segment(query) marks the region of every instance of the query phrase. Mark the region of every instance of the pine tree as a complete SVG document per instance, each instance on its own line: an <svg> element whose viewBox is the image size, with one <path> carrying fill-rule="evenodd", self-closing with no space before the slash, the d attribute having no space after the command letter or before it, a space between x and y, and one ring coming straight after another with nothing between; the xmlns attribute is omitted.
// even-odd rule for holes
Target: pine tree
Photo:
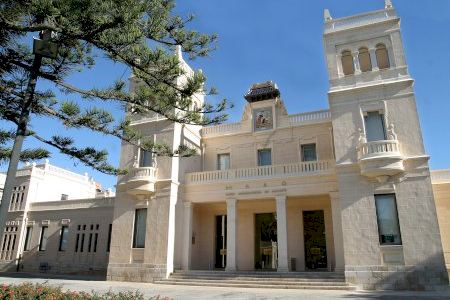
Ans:
<svg viewBox="0 0 450 300"><path fill-rule="evenodd" d="M193 108L192 97L195 93L216 94L214 89L205 90L205 76L200 72L195 72L184 85L177 84L177 77L186 76L174 51L178 45L191 59L207 56L214 47L216 36L199 33L185 27L194 17L184 18L173 13L174 1L166 0L3 0L0 6L0 118L17 126L17 133L0 129L0 161L7 160L12 151L5 144L17 136L31 137L99 171L110 174L119 174L127 171L118 169L108 163L107 151L89 147L79 147L71 136L56 135L49 137L43 132L34 131L28 126L30 118L37 116L60 120L68 128L86 128L96 133L107 134L136 145L157 155L173 155L188 156L194 153L185 146L175 150L164 144L156 144L151 140L147 140L131 128L129 118L116 121L110 111L101 108L94 103L118 103L128 111L128 115L155 112L175 122L204 125L215 124L224 121L226 117L224 111L228 105L225 99L216 105L207 104ZM112 62L127 65L141 83L133 94L127 93L125 82L118 80L106 88L82 89L69 83L68 78L71 74L92 67L95 63L95 55L100 53ZM33 54L31 36L40 34L42 41L58 50L56 57L50 58ZM48 157L51 153L44 148L22 150L21 157L23 161ZM57 99L56 88L68 95L82 95L78 101ZM35 85L38 79L53 83L56 90L41 90ZM89 108L83 110L80 102L89 102Z"/></svg>

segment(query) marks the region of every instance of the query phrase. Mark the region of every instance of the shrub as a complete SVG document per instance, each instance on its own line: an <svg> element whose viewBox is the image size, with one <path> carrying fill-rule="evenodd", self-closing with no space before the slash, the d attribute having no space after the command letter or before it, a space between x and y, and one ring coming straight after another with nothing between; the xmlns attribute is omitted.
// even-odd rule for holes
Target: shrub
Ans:
<svg viewBox="0 0 450 300"><path fill-rule="evenodd" d="M89 292L80 292L67 290L67 292L58 286L52 286L45 283L43 284L38 284L24 283L17 285L11 285L3 284L0 289L0 300L145 300L143 294L138 291L129 291L116 293L109 291L105 293ZM170 300L169 298L165 297L156 296L149 299L150 300Z"/></svg>

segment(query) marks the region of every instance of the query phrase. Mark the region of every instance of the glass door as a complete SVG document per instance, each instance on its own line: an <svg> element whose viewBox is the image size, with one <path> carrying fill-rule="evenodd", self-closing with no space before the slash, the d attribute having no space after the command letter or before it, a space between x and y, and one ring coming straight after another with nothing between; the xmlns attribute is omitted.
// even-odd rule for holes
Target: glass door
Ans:
<svg viewBox="0 0 450 300"><path fill-rule="evenodd" d="M276 270L277 266L277 224L276 217L275 213L265 213L261 214L256 214L255 217L255 269L268 270Z"/></svg>
<svg viewBox="0 0 450 300"><path fill-rule="evenodd" d="M216 216L215 245L215 268L220 269L225 268L226 264L226 245L227 237L226 233L227 225L227 215L220 215Z"/></svg>

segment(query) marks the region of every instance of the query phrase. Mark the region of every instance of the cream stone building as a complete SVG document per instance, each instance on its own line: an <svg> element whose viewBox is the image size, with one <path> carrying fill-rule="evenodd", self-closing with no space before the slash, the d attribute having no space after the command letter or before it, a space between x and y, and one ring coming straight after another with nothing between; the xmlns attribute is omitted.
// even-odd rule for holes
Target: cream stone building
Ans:
<svg viewBox="0 0 450 300"><path fill-rule="evenodd" d="M134 127L155 141L167 143L175 149L181 144L196 149L199 154L193 157L155 157L133 145L122 143L120 167L130 169L129 174L118 178L115 198L77 193L65 200L47 202L33 201L11 210L1 248L4 265L25 270L65 272L107 272L107 280L158 282L177 284L200 284L202 278L213 284L242 276L255 276L271 287L279 283L273 278L307 279L328 282L323 288L346 288L350 285L365 289L436 289L449 285L444 256L449 259L449 195L445 179L436 179L435 198L417 112L412 79L409 75L400 33L400 21L390 1L385 1L385 9L334 20L326 9L323 40L329 80L329 110L290 114L284 106L281 89L272 81L252 85L245 95L246 102L240 122L207 127L174 123L156 114L130 115ZM20 189L22 178L31 184L34 172L38 178L47 168L33 165L27 178L18 174L15 194L33 189ZM55 189L54 194L34 199L51 200L63 193L66 182ZM188 76L193 73L178 51L179 58ZM140 83L133 77L129 80L131 91ZM202 95L195 95L195 105L200 106L204 100ZM88 181L83 181L86 191L90 189ZM73 197L91 199L69 200ZM332 286L333 280L342 282Z"/></svg>

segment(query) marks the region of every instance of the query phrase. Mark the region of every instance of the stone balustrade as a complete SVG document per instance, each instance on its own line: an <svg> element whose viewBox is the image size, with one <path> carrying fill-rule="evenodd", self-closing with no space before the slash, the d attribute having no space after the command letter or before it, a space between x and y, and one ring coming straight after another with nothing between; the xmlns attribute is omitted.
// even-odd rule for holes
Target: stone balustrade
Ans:
<svg viewBox="0 0 450 300"><path fill-rule="evenodd" d="M360 14L348 17L333 19L330 20L325 23L325 33L329 33L332 32L351 28L359 26L372 24L390 19L394 19L397 17L393 9L384 9L376 11L362 14Z"/></svg>
<svg viewBox="0 0 450 300"><path fill-rule="evenodd" d="M358 148L358 159L364 159L374 157L387 156L396 155L400 156L399 145L398 140L383 140L379 141L374 141L360 144Z"/></svg>
<svg viewBox="0 0 450 300"><path fill-rule="evenodd" d="M238 122L237 123L223 124L213 126L209 126L202 128L201 132L202 136L203 136L226 135L227 134L237 133L241 131L241 124L242 123Z"/></svg>
<svg viewBox="0 0 450 300"><path fill-rule="evenodd" d="M319 110L321 111L316 111L296 114L287 116L287 123L282 121L279 125L279 128L283 128L291 126L298 126L331 121L331 114L329 110ZM223 124L213 126L209 126L202 128L201 133L202 137L208 137L221 136L231 134L236 134L246 132L250 129L244 129L241 122L235 122L237 123Z"/></svg>
<svg viewBox="0 0 450 300"><path fill-rule="evenodd" d="M129 173L125 176L124 181L133 181L145 179L150 178L152 178L156 180L156 168L152 167L140 167L136 168L132 168Z"/></svg>
<svg viewBox="0 0 450 300"><path fill-rule="evenodd" d="M395 138L391 140L384 140L368 142L362 142L358 145L357 150L358 161L361 169L361 174L367 177L376 178L378 181L383 182L387 180L389 176L392 176L404 172L403 158L401 154L399 144Z"/></svg>
<svg viewBox="0 0 450 300"><path fill-rule="evenodd" d="M201 184L205 183L241 180L276 177L297 176L306 176L320 174L326 174L334 172L334 166L335 162L331 160L325 160L321 161L302 162L291 164L277 165L253 167L254 168L245 168L224 170L210 171L190 173L186 174L186 184Z"/></svg>
<svg viewBox="0 0 450 300"><path fill-rule="evenodd" d="M120 188L124 187L129 194L137 196L153 194L155 190L155 184L157 180L157 168L153 167L135 167L130 170L128 174L122 177L119 182Z"/></svg>
<svg viewBox="0 0 450 300"><path fill-rule="evenodd" d="M447 169L443 170L431 171L431 179L433 184L450 183L450 169Z"/></svg>
<svg viewBox="0 0 450 300"><path fill-rule="evenodd" d="M321 111L310 112L297 114L293 115L289 115L289 124L292 126L301 125L326 121L331 121L331 112L328 110L319 110Z"/></svg>

